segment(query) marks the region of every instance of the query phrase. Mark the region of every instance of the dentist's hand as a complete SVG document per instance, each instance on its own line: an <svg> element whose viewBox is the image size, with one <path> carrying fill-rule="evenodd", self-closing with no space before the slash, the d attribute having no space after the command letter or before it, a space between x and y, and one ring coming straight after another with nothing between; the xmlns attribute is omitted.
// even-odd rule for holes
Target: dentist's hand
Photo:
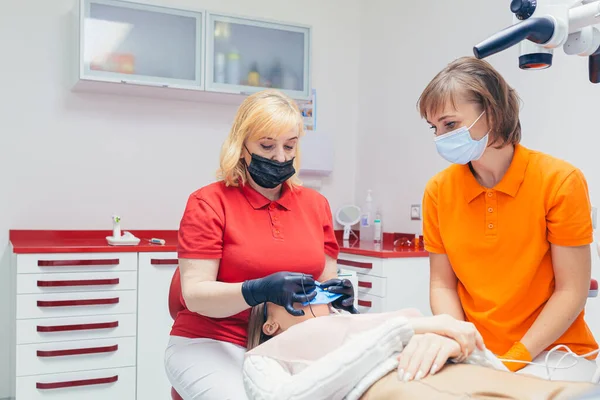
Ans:
<svg viewBox="0 0 600 400"><path fill-rule="evenodd" d="M358 314L358 310L354 306L354 289L351 281L347 279L331 279L327 281L322 283L321 283L320 287L325 290L332 293L339 294L343 295L337 299L332 303L333 307L339 309L344 310L353 314Z"/></svg>
<svg viewBox="0 0 600 400"><path fill-rule="evenodd" d="M315 290L316 286L313 277L309 275L299 273L283 272L278 272L259 279L249 280L242 283L242 294L247 304L252 307L262 303L269 302L282 306L293 316L303 316L305 311L294 309L293 303L303 303L310 302L317 294Z"/></svg>

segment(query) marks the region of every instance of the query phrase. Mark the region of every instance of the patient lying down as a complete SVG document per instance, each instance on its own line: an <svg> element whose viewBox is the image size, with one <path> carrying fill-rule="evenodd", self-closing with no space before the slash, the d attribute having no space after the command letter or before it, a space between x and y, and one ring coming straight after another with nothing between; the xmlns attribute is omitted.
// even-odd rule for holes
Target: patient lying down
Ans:
<svg viewBox="0 0 600 400"><path fill-rule="evenodd" d="M332 310L325 304L300 307L306 312L304 317L293 317L282 307L269 303L254 307L250 318L248 352L245 358L243 372L246 391L250 400L311 399L365 399L488 399L543 400L573 399L595 387L590 384L549 381L508 372L502 363L484 348L481 337L470 323L455 320L448 316L424 317L414 310L404 310L392 313L353 315L347 314L331 315Z"/></svg>

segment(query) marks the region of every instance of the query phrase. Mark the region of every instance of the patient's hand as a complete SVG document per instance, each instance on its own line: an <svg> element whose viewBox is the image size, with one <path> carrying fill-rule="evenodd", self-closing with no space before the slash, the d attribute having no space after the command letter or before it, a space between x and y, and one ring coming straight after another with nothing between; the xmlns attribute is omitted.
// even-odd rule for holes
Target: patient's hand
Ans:
<svg viewBox="0 0 600 400"><path fill-rule="evenodd" d="M461 357L462 353L459 344L454 340L446 337L431 333L414 335L398 357L399 362L398 371L399 379L406 381L414 380L419 380L430 374L434 374L444 366L448 359Z"/></svg>
<svg viewBox="0 0 600 400"><path fill-rule="evenodd" d="M475 349L484 350L485 348L483 338L472 323L457 320L451 316L443 314L431 317L418 318L411 320L412 327L416 334L433 333L455 340L460 346L462 353L462 357L467 358Z"/></svg>

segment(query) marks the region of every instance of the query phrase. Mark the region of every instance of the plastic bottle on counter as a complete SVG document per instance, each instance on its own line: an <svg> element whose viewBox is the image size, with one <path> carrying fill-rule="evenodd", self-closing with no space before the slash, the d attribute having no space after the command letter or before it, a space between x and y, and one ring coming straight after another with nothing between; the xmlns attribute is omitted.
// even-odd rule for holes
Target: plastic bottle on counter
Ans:
<svg viewBox="0 0 600 400"><path fill-rule="evenodd" d="M381 243L383 239L382 217L380 209L378 208L375 214L374 225L374 242L377 243Z"/></svg>
<svg viewBox="0 0 600 400"><path fill-rule="evenodd" d="M369 189L365 202L361 210L360 229L360 240L363 242L373 242L375 234L373 206L372 191L373 190Z"/></svg>

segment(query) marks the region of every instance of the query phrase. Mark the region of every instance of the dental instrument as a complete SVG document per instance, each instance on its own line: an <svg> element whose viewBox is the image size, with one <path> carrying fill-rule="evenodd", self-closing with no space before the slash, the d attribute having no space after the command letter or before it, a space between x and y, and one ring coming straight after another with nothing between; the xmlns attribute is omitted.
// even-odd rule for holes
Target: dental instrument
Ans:
<svg viewBox="0 0 600 400"><path fill-rule="evenodd" d="M510 8L514 15L513 20L514 24L500 31L473 47L474 55L480 60L519 44L519 68L526 70L534 70L552 67L554 49L562 46L564 52L568 55L576 55L588 57L589 80L593 83L600 83L600 0L511 0Z"/></svg>

